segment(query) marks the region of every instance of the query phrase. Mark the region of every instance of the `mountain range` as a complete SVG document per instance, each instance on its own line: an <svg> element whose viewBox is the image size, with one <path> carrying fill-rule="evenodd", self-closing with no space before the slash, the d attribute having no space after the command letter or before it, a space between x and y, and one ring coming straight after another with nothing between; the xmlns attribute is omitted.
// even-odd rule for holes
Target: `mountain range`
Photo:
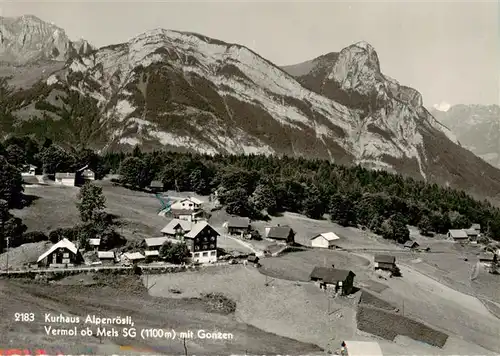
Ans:
<svg viewBox="0 0 500 356"><path fill-rule="evenodd" d="M495 167L500 168L500 105L453 105L447 111L431 110L433 116L453 131L462 145Z"/></svg>
<svg viewBox="0 0 500 356"><path fill-rule="evenodd" d="M322 158L344 164L356 164L375 169L382 169L491 196L500 193L500 171L483 161L461 145L453 133L423 107L421 93L381 73L378 55L370 43L360 42L295 66L279 67L244 46L228 43L198 34L161 29L144 32L126 42L95 49L90 44L81 45L70 41L62 30L33 16L9 19L3 18L0 30L0 75L13 74L10 83L18 88L9 102L16 119L2 125L4 133L30 133L55 139L62 144L74 147L85 146L100 150L127 150L138 144L147 150L160 148L207 153L259 153Z"/></svg>

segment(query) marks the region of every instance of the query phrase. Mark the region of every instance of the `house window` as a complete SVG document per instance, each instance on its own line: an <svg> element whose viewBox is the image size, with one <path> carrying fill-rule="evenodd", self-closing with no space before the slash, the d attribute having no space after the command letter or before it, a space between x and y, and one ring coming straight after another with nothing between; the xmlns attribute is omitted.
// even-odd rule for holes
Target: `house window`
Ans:
<svg viewBox="0 0 500 356"><path fill-rule="evenodd" d="M213 235L211 238L211 241L215 241L215 237Z"/></svg>
<svg viewBox="0 0 500 356"><path fill-rule="evenodd" d="M194 253L194 257L197 258L199 257L199 253Z"/></svg>
<svg viewBox="0 0 500 356"><path fill-rule="evenodd" d="M198 251L199 250L199 246L195 246L195 250Z"/></svg>
<svg viewBox="0 0 500 356"><path fill-rule="evenodd" d="M214 244L210 244L210 249L214 249L215 247L215 245Z"/></svg>
<svg viewBox="0 0 500 356"><path fill-rule="evenodd" d="M210 254L212 256L216 256L216 251L211 251Z"/></svg>
<svg viewBox="0 0 500 356"><path fill-rule="evenodd" d="M204 237L203 241L206 242L207 242L207 237Z"/></svg>
<svg viewBox="0 0 500 356"><path fill-rule="evenodd" d="M203 252L203 257L207 257L208 256L208 252Z"/></svg>

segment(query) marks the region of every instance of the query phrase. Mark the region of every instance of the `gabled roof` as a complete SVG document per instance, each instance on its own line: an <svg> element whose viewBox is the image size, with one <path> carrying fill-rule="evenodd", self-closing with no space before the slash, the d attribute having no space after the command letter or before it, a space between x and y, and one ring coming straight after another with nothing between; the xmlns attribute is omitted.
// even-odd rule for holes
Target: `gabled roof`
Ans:
<svg viewBox="0 0 500 356"><path fill-rule="evenodd" d="M163 188L163 186L164 186L162 182L158 180L153 180L152 182L151 180L150 187L155 188Z"/></svg>
<svg viewBox="0 0 500 356"><path fill-rule="evenodd" d="M159 256L159 252L158 250L155 250L151 251L145 251L145 255L146 257L151 256Z"/></svg>
<svg viewBox="0 0 500 356"><path fill-rule="evenodd" d="M310 275L310 279L321 279L324 283L334 284L340 281L345 281L348 276L352 273L355 276L353 272L349 270L344 270L326 267L314 267L314 268Z"/></svg>
<svg viewBox="0 0 500 356"><path fill-rule="evenodd" d="M145 242L148 247L157 247L162 245L167 241L167 237L156 237L154 238L147 238L146 237Z"/></svg>
<svg viewBox="0 0 500 356"><path fill-rule="evenodd" d="M137 260L146 258L139 252L135 252L131 253L124 253L123 256L130 260Z"/></svg>
<svg viewBox="0 0 500 356"><path fill-rule="evenodd" d="M248 227L250 224L250 219L246 217L233 217L229 219L227 225L228 227L239 228L248 228Z"/></svg>
<svg viewBox="0 0 500 356"><path fill-rule="evenodd" d="M208 227L214 231L219 237L219 233L210 225L209 225L207 221L200 221L193 223L192 229L183 237L188 238L194 238L203 230L207 227Z"/></svg>
<svg viewBox="0 0 500 356"><path fill-rule="evenodd" d="M471 228L472 229L466 229L465 231L468 236L477 236L479 233L479 231L475 229Z"/></svg>
<svg viewBox="0 0 500 356"><path fill-rule="evenodd" d="M76 175L75 173L71 173L68 172L64 173L55 173L55 178L63 178L74 179Z"/></svg>
<svg viewBox="0 0 500 356"><path fill-rule="evenodd" d="M99 238L92 238L94 239L89 239L89 244L92 246L99 246L101 241Z"/></svg>
<svg viewBox="0 0 500 356"><path fill-rule="evenodd" d="M48 250L40 256L37 260L37 262L39 262L58 249L63 248L67 249L74 254L78 254L78 249L75 244L65 238L55 244Z"/></svg>
<svg viewBox="0 0 500 356"><path fill-rule="evenodd" d="M179 202L190 201L194 203L195 204L199 205L203 204L203 201L200 200L196 198L192 197L187 197L185 198L184 198L178 201Z"/></svg>
<svg viewBox="0 0 500 356"><path fill-rule="evenodd" d="M405 242L404 247L410 247L419 246L419 245L416 241L410 240L409 240Z"/></svg>
<svg viewBox="0 0 500 356"><path fill-rule="evenodd" d="M292 230L291 227L287 226L273 226L275 227L270 227L266 237L270 238L287 239L289 235Z"/></svg>
<svg viewBox="0 0 500 356"><path fill-rule="evenodd" d="M310 239L313 240L319 237L322 237L328 241L332 241L340 239L340 237L336 234L333 232L325 232L327 233L322 233L315 236Z"/></svg>
<svg viewBox="0 0 500 356"><path fill-rule="evenodd" d="M172 219L161 231L162 233L171 234L176 234L175 229L178 225L179 226L185 231L190 231L192 228L192 224L194 223L184 220L176 219Z"/></svg>
<svg viewBox="0 0 500 356"><path fill-rule="evenodd" d="M393 256L387 255L375 255L374 262L381 263L385 263L394 264L396 260L397 259Z"/></svg>
<svg viewBox="0 0 500 356"><path fill-rule="evenodd" d="M450 229L449 232L450 236L454 238L467 238L468 236L465 230L461 229Z"/></svg>
<svg viewBox="0 0 500 356"><path fill-rule="evenodd" d="M115 257L115 252L113 251L98 251L97 254L98 258L101 259L114 259Z"/></svg>

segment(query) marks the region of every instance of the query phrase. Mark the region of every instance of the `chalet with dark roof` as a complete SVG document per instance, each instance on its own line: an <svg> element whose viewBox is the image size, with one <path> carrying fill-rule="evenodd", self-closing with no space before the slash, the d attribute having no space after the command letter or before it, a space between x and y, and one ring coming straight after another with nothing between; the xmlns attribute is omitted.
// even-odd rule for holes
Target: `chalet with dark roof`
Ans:
<svg viewBox="0 0 500 356"><path fill-rule="evenodd" d="M352 293L355 274L349 270L336 269L331 267L315 267L310 275L310 280L316 282L321 289L333 289L336 293L338 292L342 295L346 295Z"/></svg>
<svg viewBox="0 0 500 356"><path fill-rule="evenodd" d="M447 238L451 238L456 241L460 241L462 242L468 240L469 236L468 238L467 232L463 229L450 229L447 234Z"/></svg>
<svg viewBox="0 0 500 356"><path fill-rule="evenodd" d="M243 233L244 234L249 232L251 227L250 224L250 219L245 217L232 217L227 223L227 230L229 234L234 235L239 235Z"/></svg>
<svg viewBox="0 0 500 356"><path fill-rule="evenodd" d="M165 237L169 237L171 242L185 242L191 254L192 261L202 263L212 263L217 261L217 240L219 233L206 221L187 221L178 219L174 219L166 226L161 231Z"/></svg>
<svg viewBox="0 0 500 356"><path fill-rule="evenodd" d="M419 247L419 245L416 241L412 240L409 240L405 242L404 247L404 248L409 249L414 249Z"/></svg>
<svg viewBox="0 0 500 356"><path fill-rule="evenodd" d="M163 182L162 182L158 180L154 180L150 182L149 189L154 192L161 192L165 189L164 188Z"/></svg>
<svg viewBox="0 0 500 356"><path fill-rule="evenodd" d="M375 255L374 261L375 263L375 270L387 270L391 271L395 270L396 266L396 259L394 256L386 255Z"/></svg>
<svg viewBox="0 0 500 356"><path fill-rule="evenodd" d="M281 226L277 225L279 226L267 227L265 228L266 232L265 237L269 239L276 240L280 242L289 243L289 244L294 242L295 233L291 227L287 226Z"/></svg>

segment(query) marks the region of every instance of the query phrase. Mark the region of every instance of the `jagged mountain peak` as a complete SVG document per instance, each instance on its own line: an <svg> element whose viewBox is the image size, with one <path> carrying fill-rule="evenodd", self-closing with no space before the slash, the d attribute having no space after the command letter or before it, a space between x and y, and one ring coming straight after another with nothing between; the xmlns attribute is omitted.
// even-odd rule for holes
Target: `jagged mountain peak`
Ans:
<svg viewBox="0 0 500 356"><path fill-rule="evenodd" d="M61 114L61 97L73 95L77 92L95 100L95 116L77 118L68 130L83 126L87 129L71 136L70 143L89 144L101 150L129 149L138 143L145 149L158 148L189 150L207 153L260 153L325 158L341 163L354 163L372 168L394 170L400 173L453 185L458 182L455 170L465 172L467 184L475 184L479 172L489 172L482 161L456 144L456 138L422 107L421 96L416 90L403 86L381 73L376 52L371 46L354 44L338 52L332 52L311 61L312 69L302 76L293 76L244 46L228 43L190 32L154 28L120 44L107 46L68 61L63 69L47 79L43 98L38 97L38 113L29 108L30 103L25 102L17 115L47 117L48 113L40 108L48 108L55 121ZM497 180L499 173L490 171Z"/></svg>
<svg viewBox="0 0 500 356"><path fill-rule="evenodd" d="M42 60L64 61L76 55L86 54L93 50L92 46L85 41L72 42L63 29L52 23L47 22L33 15L24 15L16 17L0 17L0 62L19 65L24 65Z"/></svg>
<svg viewBox="0 0 500 356"><path fill-rule="evenodd" d="M144 32L132 38L128 41L129 45L136 43L150 43L159 39L175 44L183 43L197 45L201 42L211 45L217 45L226 47L230 47L234 46L247 49L246 47L238 44L229 43L203 35L195 32L183 31L161 28L156 28Z"/></svg>
<svg viewBox="0 0 500 356"><path fill-rule="evenodd" d="M369 43L366 41L360 41L352 45L361 48L367 51L374 51L374 47Z"/></svg>

